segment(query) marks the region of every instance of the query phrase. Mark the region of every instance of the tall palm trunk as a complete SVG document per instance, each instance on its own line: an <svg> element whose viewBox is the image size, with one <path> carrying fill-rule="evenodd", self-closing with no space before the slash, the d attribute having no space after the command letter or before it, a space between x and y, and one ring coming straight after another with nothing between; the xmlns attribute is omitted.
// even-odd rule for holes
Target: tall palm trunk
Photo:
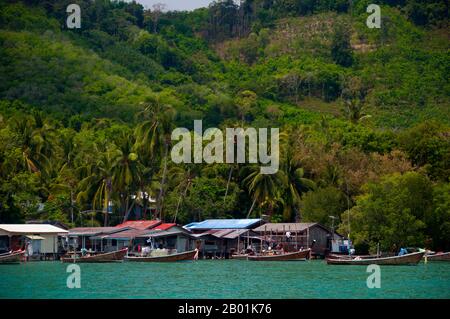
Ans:
<svg viewBox="0 0 450 319"><path fill-rule="evenodd" d="M135 202L134 200L130 206L129 204L129 200L127 200L127 209L124 217L123 222L126 222L127 221L132 210L135 204Z"/></svg>
<svg viewBox="0 0 450 319"><path fill-rule="evenodd" d="M228 194L229 188L229 187L231 180L233 170L233 166L231 166L229 173L228 179L227 182L226 191L224 197L224 203L226 200L226 198Z"/></svg>
<svg viewBox="0 0 450 319"><path fill-rule="evenodd" d="M176 212L174 218L173 223L176 223L177 216L182 199L186 197L187 192L190 185L190 181L189 180L184 191L180 196L177 205Z"/></svg>
<svg viewBox="0 0 450 319"><path fill-rule="evenodd" d="M143 189L142 193L143 191L143 202L144 200L143 206L142 219L145 220L147 219L147 215L148 199L148 193L146 196L146 193Z"/></svg>
<svg viewBox="0 0 450 319"><path fill-rule="evenodd" d="M247 215L247 219L249 218L253 210L256 203L256 198L255 198L249 211Z"/></svg>
<svg viewBox="0 0 450 319"><path fill-rule="evenodd" d="M158 216L161 221L162 219L162 207L164 195L164 188L166 181L167 165L167 161L169 145L166 140L164 147L164 157L163 172L159 195L158 197L157 212L157 216Z"/></svg>
<svg viewBox="0 0 450 319"><path fill-rule="evenodd" d="M297 207L294 207L295 217L295 222L297 223L301 222L302 219L300 211Z"/></svg>
<svg viewBox="0 0 450 319"><path fill-rule="evenodd" d="M106 199L105 208L104 224L104 228L108 226L108 214L109 214L108 210L111 197L111 183L112 183L110 179L109 178L106 182L106 192L105 201Z"/></svg>

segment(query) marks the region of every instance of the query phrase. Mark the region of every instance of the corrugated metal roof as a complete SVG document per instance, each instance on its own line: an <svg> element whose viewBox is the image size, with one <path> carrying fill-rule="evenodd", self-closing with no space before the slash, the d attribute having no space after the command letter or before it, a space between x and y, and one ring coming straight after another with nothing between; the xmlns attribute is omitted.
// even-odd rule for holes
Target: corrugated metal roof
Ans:
<svg viewBox="0 0 450 319"><path fill-rule="evenodd" d="M158 230L167 230L177 225L178 224L172 223L163 223L159 225L153 228L153 229Z"/></svg>
<svg viewBox="0 0 450 319"><path fill-rule="evenodd" d="M149 230L130 229L126 229L128 230L121 231L106 235L94 236L90 238L93 239L109 239L124 240L133 239L141 235L149 232Z"/></svg>
<svg viewBox="0 0 450 319"><path fill-rule="evenodd" d="M250 236L255 235L257 234L252 231L247 229L225 229L221 230L208 230L203 232L199 234L195 234L194 237L198 237L197 238L210 235L217 238L230 239L235 239L240 236L244 234L246 235L248 234Z"/></svg>
<svg viewBox="0 0 450 319"><path fill-rule="evenodd" d="M261 219L212 219L199 222L191 223L183 227L192 230L215 229L246 229L250 228L254 226L262 221Z"/></svg>
<svg viewBox="0 0 450 319"><path fill-rule="evenodd" d="M218 230L212 234L214 237L221 238L230 233L233 232L233 229L220 229L222 230Z"/></svg>
<svg viewBox="0 0 450 319"><path fill-rule="evenodd" d="M79 228L75 228L69 229L69 236L92 236L100 234L109 234L120 231L125 230L130 228L126 227L122 229L120 229L116 227L77 227Z"/></svg>
<svg viewBox="0 0 450 319"><path fill-rule="evenodd" d="M189 232L181 228L175 227L177 228L173 228L173 227L167 230L151 230L151 231L140 235L135 237L140 237L140 238L144 237L146 238L155 237L159 237L176 235L180 234L184 234L188 236L192 236Z"/></svg>
<svg viewBox="0 0 450 319"><path fill-rule="evenodd" d="M140 221L127 221L123 223L116 226L118 228L128 227L141 230L148 229L152 228L162 223L158 220L142 220Z"/></svg>
<svg viewBox="0 0 450 319"><path fill-rule="evenodd" d="M294 232L301 232L312 226L316 225L318 223L268 223L254 229L252 229L256 232L289 232L287 231Z"/></svg>
<svg viewBox="0 0 450 319"><path fill-rule="evenodd" d="M223 236L223 238L228 239L235 239L243 234L245 234L249 233L249 237L250 236L255 233L252 231L249 232L248 230L244 229L236 229L238 230L233 230L233 231Z"/></svg>
<svg viewBox="0 0 450 319"><path fill-rule="evenodd" d="M52 225L46 224L0 224L0 230L11 233L18 234L64 234L68 233L68 231L58 227Z"/></svg>

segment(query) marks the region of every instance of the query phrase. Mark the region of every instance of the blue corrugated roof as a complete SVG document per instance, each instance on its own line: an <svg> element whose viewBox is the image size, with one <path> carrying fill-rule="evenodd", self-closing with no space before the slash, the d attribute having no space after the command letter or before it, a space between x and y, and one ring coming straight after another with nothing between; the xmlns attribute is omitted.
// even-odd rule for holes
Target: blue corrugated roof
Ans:
<svg viewBox="0 0 450 319"><path fill-rule="evenodd" d="M204 229L243 229L250 228L255 225L261 222L261 219L212 219L199 222L194 222L183 226L191 230Z"/></svg>

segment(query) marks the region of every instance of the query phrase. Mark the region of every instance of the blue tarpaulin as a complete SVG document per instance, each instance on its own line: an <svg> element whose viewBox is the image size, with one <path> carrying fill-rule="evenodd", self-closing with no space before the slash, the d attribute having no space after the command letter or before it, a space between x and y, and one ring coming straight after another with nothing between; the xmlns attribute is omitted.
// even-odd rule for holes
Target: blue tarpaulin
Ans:
<svg viewBox="0 0 450 319"><path fill-rule="evenodd" d="M254 226L258 226L263 221L260 219L212 219L199 222L195 222L185 225L184 227L191 230L216 229L248 229Z"/></svg>

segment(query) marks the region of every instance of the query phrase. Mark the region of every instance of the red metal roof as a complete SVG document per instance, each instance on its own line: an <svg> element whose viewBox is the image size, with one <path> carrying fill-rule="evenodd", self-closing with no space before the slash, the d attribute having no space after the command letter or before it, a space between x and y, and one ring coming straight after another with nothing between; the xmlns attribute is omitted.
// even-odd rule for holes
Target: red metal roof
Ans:
<svg viewBox="0 0 450 319"><path fill-rule="evenodd" d="M127 221L123 223L116 226L116 227L121 228L128 227L140 230L150 229L162 223L158 220L146 220L144 221Z"/></svg>
<svg viewBox="0 0 450 319"><path fill-rule="evenodd" d="M158 230L167 230L177 225L174 223L163 223L159 225L153 228L153 229Z"/></svg>

